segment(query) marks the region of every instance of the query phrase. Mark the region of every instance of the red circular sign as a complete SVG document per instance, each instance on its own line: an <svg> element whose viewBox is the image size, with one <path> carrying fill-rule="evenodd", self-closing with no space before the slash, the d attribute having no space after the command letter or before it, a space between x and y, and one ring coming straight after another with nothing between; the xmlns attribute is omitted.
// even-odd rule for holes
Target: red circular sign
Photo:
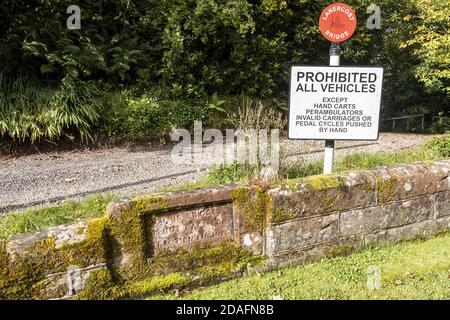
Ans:
<svg viewBox="0 0 450 320"><path fill-rule="evenodd" d="M355 14L352 8L345 4L341 3L335 3L328 6L322 13L319 20L319 27L322 34L326 39L332 42L342 42L346 40L351 37L356 28L357 19Z"/></svg>

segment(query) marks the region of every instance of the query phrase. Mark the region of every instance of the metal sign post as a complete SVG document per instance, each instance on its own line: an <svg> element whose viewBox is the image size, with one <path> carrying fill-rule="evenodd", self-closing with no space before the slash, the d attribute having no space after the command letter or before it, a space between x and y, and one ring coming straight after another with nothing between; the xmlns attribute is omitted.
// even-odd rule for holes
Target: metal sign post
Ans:
<svg viewBox="0 0 450 320"><path fill-rule="evenodd" d="M324 161L324 165L323 174L329 174L333 172L334 155L334 151L335 141L333 140L325 140ZM340 43L333 42L330 47L329 53L330 57L329 66L340 66L340 56L341 50Z"/></svg>
<svg viewBox="0 0 450 320"><path fill-rule="evenodd" d="M322 34L326 39L332 42L330 49L330 66L340 66L340 43L350 38L355 30L356 28L357 21L355 13L352 8L345 4L341 3L334 3L324 9L319 19L319 27ZM332 173L333 169L334 147L334 140L325 140L324 165L324 174Z"/></svg>

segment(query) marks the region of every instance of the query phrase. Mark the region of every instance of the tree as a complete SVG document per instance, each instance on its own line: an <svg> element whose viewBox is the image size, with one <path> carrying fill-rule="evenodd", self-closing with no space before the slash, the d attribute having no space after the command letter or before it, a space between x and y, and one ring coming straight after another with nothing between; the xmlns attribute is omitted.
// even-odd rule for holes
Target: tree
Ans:
<svg viewBox="0 0 450 320"><path fill-rule="evenodd" d="M443 92L450 96L450 2L447 0L415 0L417 11L417 15L409 15L404 18L405 22L415 25L414 36L413 38L403 43L401 47L413 47L415 56L419 58L420 62L415 69L416 76L425 86L431 92Z"/></svg>

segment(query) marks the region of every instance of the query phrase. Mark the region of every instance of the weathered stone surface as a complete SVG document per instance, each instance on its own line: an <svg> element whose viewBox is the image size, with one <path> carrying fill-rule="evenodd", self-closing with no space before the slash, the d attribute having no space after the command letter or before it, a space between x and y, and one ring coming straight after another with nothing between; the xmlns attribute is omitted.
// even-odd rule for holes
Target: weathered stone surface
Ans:
<svg viewBox="0 0 450 320"><path fill-rule="evenodd" d="M258 254L263 254L264 248L264 235L258 232L252 232L250 233L246 233L242 234L242 238L240 242L244 248L251 250L253 253Z"/></svg>
<svg viewBox="0 0 450 320"><path fill-rule="evenodd" d="M364 236L364 242L366 245L377 244L390 244L397 243L401 241L411 240L419 238L426 238L432 235L446 230L450 230L450 217L447 217L436 220L427 220L400 227L388 229L372 234L368 234Z"/></svg>
<svg viewBox="0 0 450 320"><path fill-rule="evenodd" d="M382 206L382 213L383 217L382 221L381 228L385 229L390 228L397 227L414 223L433 218L434 213L433 202L431 197L428 196L426 197L417 198L401 202L397 202L388 204Z"/></svg>
<svg viewBox="0 0 450 320"><path fill-rule="evenodd" d="M173 209L183 207L193 206L197 206L202 204L221 203L227 203L231 202L231 195L234 190L238 187L237 185L225 185L206 189L199 189L187 191L183 191L174 193L167 193L161 194L165 198L167 202L169 207ZM241 188L244 186L239 186Z"/></svg>
<svg viewBox="0 0 450 320"><path fill-rule="evenodd" d="M106 264L99 264L81 268L75 266L69 267L66 272L47 275L45 279L40 282L44 285L44 287L41 292L42 297L46 297L50 298L58 297L58 299L67 299L72 298L85 288L91 272L106 268Z"/></svg>
<svg viewBox="0 0 450 320"><path fill-rule="evenodd" d="M365 234L377 232L381 230L405 225L429 219L433 217L433 202L431 197L427 197L417 198L405 201L398 201L384 205L349 211L340 213L340 234L343 236L349 236L361 234Z"/></svg>
<svg viewBox="0 0 450 320"><path fill-rule="evenodd" d="M336 239L338 235L338 214L333 214L321 217L315 217L291 221L278 225L270 227L270 233L266 245L268 253L275 254L285 251L293 250L294 248L303 247L325 242L330 242Z"/></svg>
<svg viewBox="0 0 450 320"><path fill-rule="evenodd" d="M436 212L434 213L436 213L435 217L438 218L448 216L450 215L450 191L446 192L444 192L436 194L435 197L436 209L435 207Z"/></svg>
<svg viewBox="0 0 450 320"><path fill-rule="evenodd" d="M271 253L269 257L269 264L273 266L279 267L299 264L314 261L328 257L332 257L349 254L354 251L359 250L363 247L363 237L353 237L351 238L339 238L332 242L311 245L306 247L292 248L291 250L279 251Z"/></svg>
<svg viewBox="0 0 450 320"><path fill-rule="evenodd" d="M370 233L376 232L382 228L383 214L383 208L380 206L371 207L362 209L357 209L341 213L339 227L340 225L340 235L345 237L354 235Z"/></svg>
<svg viewBox="0 0 450 320"><path fill-rule="evenodd" d="M230 185L224 185L213 188L203 189L198 189L186 191L174 192L159 193L148 195L144 195L140 197L144 200L148 198L161 199L167 211L177 210L186 207L192 207L216 203L218 204L231 202L231 194L237 187L242 188L246 186ZM131 208L133 204L133 198L127 197L111 202L108 207L108 212L114 217L118 217L124 211Z"/></svg>
<svg viewBox="0 0 450 320"><path fill-rule="evenodd" d="M298 218L323 214L338 211L348 210L353 208L366 207L375 204L375 177L369 172L364 172L360 173L350 173L344 176L323 176L323 178L315 178L313 177L289 182L271 190L270 193L275 208L283 210L294 218ZM317 179L318 181L312 180Z"/></svg>
<svg viewBox="0 0 450 320"><path fill-rule="evenodd" d="M432 229L431 234L433 234L441 232L445 232L449 230L450 230L450 216L446 216L441 218L433 220Z"/></svg>
<svg viewBox="0 0 450 320"><path fill-rule="evenodd" d="M86 237L87 223L85 222L79 222L79 223L54 227L48 229L40 232L23 234L14 237L9 241L7 249L9 253L21 255L26 254L29 249L38 242L50 238L55 239L55 249L58 249L65 245L69 245L78 243L84 241Z"/></svg>
<svg viewBox="0 0 450 320"><path fill-rule="evenodd" d="M377 199L378 203L382 203L415 197L422 195L435 193L450 190L450 180L449 178L450 166L448 161L439 161L431 164L427 163L406 164L391 168L386 168L376 169L372 171L377 180Z"/></svg>
<svg viewBox="0 0 450 320"><path fill-rule="evenodd" d="M216 244L228 239L233 239L233 214L231 204L220 204L222 205L200 207L189 210L171 212L167 212L159 215L155 218L153 225L147 222L147 238L151 239L151 245L155 255L160 251L171 250L175 250L180 248L187 249L200 244Z"/></svg>

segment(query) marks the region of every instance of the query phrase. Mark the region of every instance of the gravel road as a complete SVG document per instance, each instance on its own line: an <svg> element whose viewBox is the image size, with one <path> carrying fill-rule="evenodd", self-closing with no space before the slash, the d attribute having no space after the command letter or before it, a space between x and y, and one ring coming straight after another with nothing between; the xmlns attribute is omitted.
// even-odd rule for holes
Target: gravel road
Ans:
<svg viewBox="0 0 450 320"><path fill-rule="evenodd" d="M137 149L119 148L104 149L92 151L58 152L25 156L14 158L0 158L0 215L13 210L22 210L26 208L46 205L60 202L67 198L78 199L90 194L106 192L124 195L153 192L165 188L192 182L201 178L205 173L207 169L206 165L195 166L190 164L182 165L174 165L171 160L171 148L167 147L159 150L142 147ZM355 152L373 152L405 150L419 146L431 136L412 134L401 134L383 133L378 141L336 141L336 157ZM323 148L324 141L317 141L283 140L282 146L290 157L302 157L308 159L320 158Z"/></svg>

